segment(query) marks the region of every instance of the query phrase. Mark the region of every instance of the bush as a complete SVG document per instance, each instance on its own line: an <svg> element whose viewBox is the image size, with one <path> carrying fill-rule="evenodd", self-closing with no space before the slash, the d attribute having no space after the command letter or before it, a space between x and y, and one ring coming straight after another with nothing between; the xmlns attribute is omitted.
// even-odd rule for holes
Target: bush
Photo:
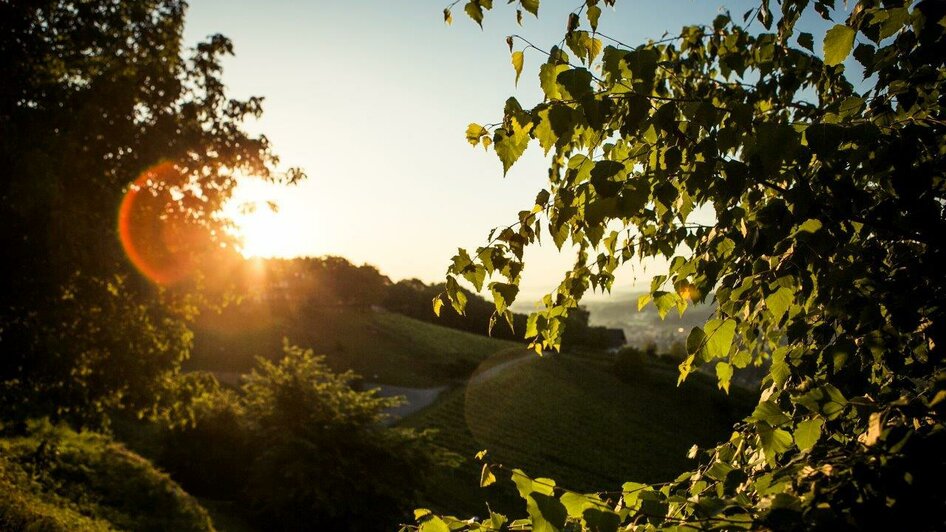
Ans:
<svg viewBox="0 0 946 532"><path fill-rule="evenodd" d="M333 373L327 366L323 357L287 344L284 358L276 363L258 358L258 368L247 376L239 394L220 388L200 399L195 407L195 426L168 430L160 460L187 489L205 497L238 501L247 517L269 530L382 529L406 521L427 476L437 464L447 463L451 457L431 443L431 434L410 429L383 427L386 409L399 403L400 399L379 397L375 391L356 390L358 376L351 372Z"/></svg>
<svg viewBox="0 0 946 532"><path fill-rule="evenodd" d="M615 375L623 381L628 382L633 382L646 374L648 361L648 353L639 348L631 346L626 346L617 352L613 365Z"/></svg>

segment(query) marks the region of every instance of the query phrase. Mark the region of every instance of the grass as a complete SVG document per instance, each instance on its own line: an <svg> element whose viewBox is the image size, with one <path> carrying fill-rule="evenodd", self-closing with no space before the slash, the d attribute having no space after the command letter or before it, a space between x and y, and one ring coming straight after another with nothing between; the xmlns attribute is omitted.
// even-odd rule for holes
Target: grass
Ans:
<svg viewBox="0 0 946 532"><path fill-rule="evenodd" d="M124 530L158 531L163 530L192 531L209 531L214 529L207 512L166 475L153 467L148 461L102 435L86 432L76 432L63 427L53 427L47 422L31 422L28 435L0 438L0 530L31 530L54 531L88 530L97 531Z"/></svg>
<svg viewBox="0 0 946 532"><path fill-rule="evenodd" d="M745 393L728 399L705 377L696 374L678 389L674 371L653 365L631 384L618 380L603 359L558 355L511 365L482 382L475 379L465 386L454 389L429 408L402 422L406 425L421 428L439 428L438 443L468 458L480 450L488 449L491 462L522 468L529 475L553 478L562 486L583 492L619 488L623 481L658 482L668 480L694 465L685 455L693 443L706 447L728 437L731 424L751 411L752 400ZM471 460L455 472L445 473L437 482L437 491L428 495L429 503L440 510L463 515L484 514L486 500L493 509L522 512L510 481L486 490L478 489L479 464Z"/></svg>
<svg viewBox="0 0 946 532"><path fill-rule="evenodd" d="M336 371L352 369L371 382L412 387L431 387L465 380L481 362L497 351L513 348L519 344L456 330L417 320L395 313L365 309L340 307L311 309L289 319L232 314L202 325L197 331L194 353L186 368L216 371L225 381L252 368L256 355L274 359L282 355L282 338L288 338L292 343L312 348L319 354L326 354L329 365Z"/></svg>

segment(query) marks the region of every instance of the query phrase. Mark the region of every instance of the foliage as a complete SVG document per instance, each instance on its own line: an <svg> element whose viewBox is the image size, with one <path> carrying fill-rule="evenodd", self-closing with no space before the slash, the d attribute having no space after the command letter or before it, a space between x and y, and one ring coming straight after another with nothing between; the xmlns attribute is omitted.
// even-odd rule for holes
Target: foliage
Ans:
<svg viewBox="0 0 946 532"><path fill-rule="evenodd" d="M432 444L430 432L383 426L387 409L400 403L400 398L379 397L375 390L359 391L352 387L358 377L353 372L335 373L329 369L323 356L286 344L284 357L276 362L258 358L258 367L246 376L238 394L222 389L207 395L194 407L199 414L194 426L174 429L168 435L159 459L187 488L208 497L238 501L252 519L270 529L295 530L325 529L372 530L404 520L404 509L410 507L433 467L453 464L454 457Z"/></svg>
<svg viewBox="0 0 946 532"><path fill-rule="evenodd" d="M537 349L560 346L563 319L589 289L611 289L616 267L631 259L662 256L670 260L668 272L655 278L641 305L653 303L662 316L714 294L715 316L690 332L680 380L704 363L714 370L725 390L734 372L748 365L769 364L760 404L724 444L702 451L703 465L665 485L625 484L622 490L584 495L515 472L513 478L527 504L529 517L513 525L551 531L571 523L593 530L614 530L623 523L655 529L683 525L736 528L887 527L942 528L946 463L942 455L946 393L943 245L946 153L946 121L942 99L946 75L946 3L860 0L845 13L831 0L783 0L776 7L766 0L739 19L724 12L707 25L684 27L679 34L633 47L596 31L601 2L590 0L569 16L563 48L543 50L514 35L508 42L546 58L538 69L545 100L529 110L510 98L499 123L468 128L468 141L494 147L505 172L534 140L551 158L548 186L513 225L490 236L490 242L473 253L460 251L448 272L446 291L451 303L462 311L457 279L486 284L493 291L497 315L505 316L518 291L524 249L545 233L561 248L567 241L578 248L575 265L526 327ZM816 15L832 25L821 38L795 27L800 18ZM470 0L464 10L479 24L493 2ZM473 524L447 519L453 528L498 529L504 517ZM716 221L708 226L690 221L699 207L712 208ZM424 513L420 528L437 529L445 521ZM859 83L849 73L865 75Z"/></svg>
<svg viewBox="0 0 946 532"><path fill-rule="evenodd" d="M139 413L171 411L174 396L164 386L173 382L178 364L187 357L191 339L185 324L194 309L185 289L199 284L202 256L226 244L225 222L214 215L229 197L239 173L281 179L272 169L277 162L265 138L249 136L240 128L244 118L261 114L261 99L229 100L220 79L222 56L233 52L231 42L218 35L186 52L181 45L185 3L179 0L105 1L46 1L0 3L0 60L6 71L0 86L0 161L3 167L0 242L10 269L0 282L4 303L0 313L0 401L7 416L49 416L86 424L103 424L107 410L125 408ZM144 273L176 289L157 288L136 272L133 263ZM290 182L302 176L294 170L283 177ZM127 257L118 238L126 237ZM131 202L139 208L125 211Z"/></svg>
<svg viewBox="0 0 946 532"><path fill-rule="evenodd" d="M0 438L0 528L7 530L179 530L201 531L213 529L209 517L196 501L184 492L164 474L156 470L147 461L101 435L87 432L78 433L61 426L54 426L46 421L31 421L25 435Z"/></svg>

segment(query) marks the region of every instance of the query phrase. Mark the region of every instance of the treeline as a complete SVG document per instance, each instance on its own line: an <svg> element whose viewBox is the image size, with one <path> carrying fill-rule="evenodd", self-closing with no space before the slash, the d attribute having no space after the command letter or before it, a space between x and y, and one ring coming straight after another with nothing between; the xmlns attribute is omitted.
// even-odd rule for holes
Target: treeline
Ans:
<svg viewBox="0 0 946 532"><path fill-rule="evenodd" d="M512 327L501 318L490 331L489 322L495 311L494 304L475 293L465 290L468 300L464 315L460 315L450 306L443 307L439 317L432 310L432 300L444 291L444 284L427 284L417 279L408 279L394 282L371 265L356 266L342 257L328 256L319 258L271 259L246 263L241 290L250 298L270 304L275 312L300 312L321 307L340 306L365 307L376 306L420 320L468 332L521 342L526 327L527 315L514 312ZM622 346L625 342L623 330L589 325L589 312L581 307L570 313L566 322L565 348L607 349Z"/></svg>

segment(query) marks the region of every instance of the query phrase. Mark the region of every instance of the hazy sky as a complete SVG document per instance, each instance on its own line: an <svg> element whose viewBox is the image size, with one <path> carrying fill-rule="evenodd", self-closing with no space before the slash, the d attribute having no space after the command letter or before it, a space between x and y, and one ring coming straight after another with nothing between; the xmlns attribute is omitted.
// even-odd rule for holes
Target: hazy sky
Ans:
<svg viewBox="0 0 946 532"><path fill-rule="evenodd" d="M490 228L515 222L518 210L529 209L546 180L547 165L538 145L533 143L505 179L496 153L471 148L463 134L469 122L488 123L501 119L504 100L513 95L527 108L542 100L536 70L542 59L536 51L526 51L524 74L516 88L505 37L516 32L546 50L562 38L567 13L582 2L543 1L538 20L527 14L522 28L516 26L513 6L497 1L482 30L462 13L462 2L456 6L451 27L442 22L443 1L278 1L192 0L184 37L190 45L216 32L232 38L237 56L225 60L224 80L233 97L265 96L264 117L249 128L269 136L284 165L304 167L310 177L304 184L285 190L249 183L240 189L241 199L277 200L281 211L268 217L264 239L252 239L260 252L288 255L342 255L357 263L370 262L395 280L410 277L439 282L457 246L474 247L484 242ZM599 31L632 45L692 23L708 23L720 11L720 1L667 0L618 2L616 10L604 8ZM537 297L556 286L572 257L548 245L527 255L522 297ZM615 286L616 293L649 282L653 267L645 273L624 268ZM736 17L759 2L754 0L724 3Z"/></svg>

